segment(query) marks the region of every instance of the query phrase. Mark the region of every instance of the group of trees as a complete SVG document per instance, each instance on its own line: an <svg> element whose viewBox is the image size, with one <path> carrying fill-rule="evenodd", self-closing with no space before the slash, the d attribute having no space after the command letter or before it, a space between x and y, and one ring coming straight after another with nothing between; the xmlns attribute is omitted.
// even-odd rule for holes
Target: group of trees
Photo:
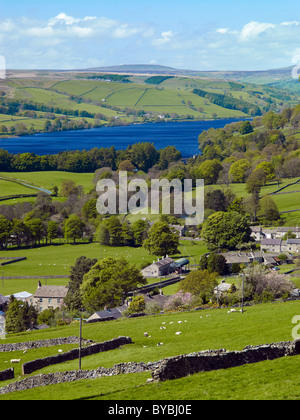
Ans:
<svg viewBox="0 0 300 420"><path fill-rule="evenodd" d="M94 148L90 150L74 151L67 151L61 152L55 155L37 155L34 153L20 153L15 155L5 150L0 149L0 171L7 172L11 171L16 172L51 171L57 170L71 172L93 172L104 167L109 168L114 171L121 165L123 161L129 161L134 169L141 170L146 172L155 165L160 169L166 169L170 162L177 162L181 157L181 153L172 145L158 151L151 143L136 143L128 146L126 150L116 150L114 146L107 148Z"/></svg>

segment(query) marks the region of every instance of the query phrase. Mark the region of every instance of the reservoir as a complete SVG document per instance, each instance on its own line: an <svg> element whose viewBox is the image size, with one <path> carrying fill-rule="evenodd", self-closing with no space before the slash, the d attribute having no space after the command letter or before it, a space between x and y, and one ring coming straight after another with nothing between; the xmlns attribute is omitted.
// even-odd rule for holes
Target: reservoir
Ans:
<svg viewBox="0 0 300 420"><path fill-rule="evenodd" d="M131 144L139 142L152 142L157 150L162 149L169 145L175 146L181 153L183 158L187 158L199 153L198 142L198 137L201 132L210 128L220 128L232 122L238 121L241 119L219 119L221 120L203 121L190 121L135 124L127 126L106 127L78 130L45 133L41 133L15 138L0 139L0 148L4 149L13 154L31 152L39 155L56 154L63 151L80 150L89 150L95 147L101 148L102 147L107 148L113 146L118 150L125 149Z"/></svg>

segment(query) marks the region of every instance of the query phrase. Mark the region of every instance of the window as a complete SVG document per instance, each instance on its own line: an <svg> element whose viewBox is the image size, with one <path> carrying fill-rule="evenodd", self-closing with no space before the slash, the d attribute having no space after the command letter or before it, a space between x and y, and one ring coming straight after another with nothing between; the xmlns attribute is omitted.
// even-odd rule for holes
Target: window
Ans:
<svg viewBox="0 0 300 420"><path fill-rule="evenodd" d="M57 302L59 305L60 301L60 298L57 298Z"/></svg>
<svg viewBox="0 0 300 420"><path fill-rule="evenodd" d="M39 298L39 302L42 303L43 302L43 298Z"/></svg>
<svg viewBox="0 0 300 420"><path fill-rule="evenodd" d="M48 298L48 302L49 304L52 303L52 298Z"/></svg>

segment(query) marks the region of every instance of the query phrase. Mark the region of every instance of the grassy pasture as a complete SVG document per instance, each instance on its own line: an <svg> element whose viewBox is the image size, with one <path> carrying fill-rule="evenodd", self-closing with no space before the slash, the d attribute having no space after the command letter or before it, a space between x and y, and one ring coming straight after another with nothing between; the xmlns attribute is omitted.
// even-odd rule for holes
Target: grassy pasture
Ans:
<svg viewBox="0 0 300 420"><path fill-rule="evenodd" d="M138 248L126 247L115 247L101 246L97 243L65 244L62 239L62 244L57 243L52 245L42 246L34 248L14 250L0 251L0 257L27 257L26 260L5 266L0 268L0 294L7 295L25 290L32 294L36 289L37 279L2 279L2 277L37 276L58 275L68 275L71 267L75 262L78 257L83 256L100 259L108 257L119 258L124 257L129 263L134 264L138 267L144 262L151 264L153 260L157 260L157 256L151 255L142 247ZM186 255L190 260L191 264L198 263L201 255L207 251L202 242L194 242L187 240L181 240L179 248L180 254L172 257L176 259ZM47 279L47 283L43 278L41 284L58 284L56 279ZM68 283L68 279L61 278L60 283L64 285Z"/></svg>
<svg viewBox="0 0 300 420"><path fill-rule="evenodd" d="M73 180L76 185L82 185L86 193L90 191L94 187L93 180L94 173L75 173L60 171L41 171L39 172L1 172L0 175L1 176L21 181L25 181L39 187L51 190L52 186L57 186L60 190L62 183L66 180ZM14 188L15 183L11 182L11 188ZM4 195L1 189L0 196ZM10 191L7 187L6 191ZM13 194L14 192L10 193Z"/></svg>
<svg viewBox="0 0 300 420"><path fill-rule="evenodd" d="M155 361L167 357L209 349L225 348L229 350L241 350L248 344L256 345L281 341L292 340L292 318L300 312L300 301L263 304L245 308L244 315L239 312L228 314L226 308L213 310L192 311L112 321L104 323L83 325L83 337L99 341L103 341L122 335L130 336L134 343L115 350L87 357L82 359L82 369L94 369L99 366L110 367L116 363L133 361L138 362ZM300 385L298 372L299 356L295 356L217 371L200 373L184 378L157 384L146 384L146 379L150 377L149 373L133 374L82 381L46 387L0 396L0 400L11 399L74 399L78 398L99 399L120 399L131 400L138 399L153 400L166 399L170 400L233 399L300 399ZM18 342L74 335L78 335L78 322L73 325L11 335L7 336L5 342ZM57 353L58 346L49 349L31 350L24 354L20 352L0 353L0 371L8 367L5 361L11 358L21 358L22 362ZM76 360L38 370L35 374L78 369L78 361ZM161 322L165 322L166 330L160 330ZM15 365L16 373L20 375L20 365ZM144 337L144 331L148 332L151 337ZM156 342L163 342L164 345L157 347ZM183 333L179 336L175 335L176 330ZM179 320L187 322L178 324ZM2 386L10 381L5 381Z"/></svg>

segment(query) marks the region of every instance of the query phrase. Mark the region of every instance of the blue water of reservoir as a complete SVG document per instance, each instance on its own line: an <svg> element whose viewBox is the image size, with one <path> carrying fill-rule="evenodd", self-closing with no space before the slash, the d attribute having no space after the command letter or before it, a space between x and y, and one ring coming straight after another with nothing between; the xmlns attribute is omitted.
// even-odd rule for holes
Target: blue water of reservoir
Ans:
<svg viewBox="0 0 300 420"><path fill-rule="evenodd" d="M116 150L125 149L131 144L139 142L152 142L157 150L162 149L169 145L175 146L181 153L183 158L187 158L199 153L198 142L198 136L202 131L211 128L220 128L232 122L240 121L237 119L219 119L221 120L203 121L191 121L136 124L128 126L112 127L104 127L88 129L46 133L42 133L14 138L0 139L0 148L4 149L13 154L31 152L39 155L56 154L63 151L80 150L89 150L95 147L108 147L115 146Z"/></svg>

